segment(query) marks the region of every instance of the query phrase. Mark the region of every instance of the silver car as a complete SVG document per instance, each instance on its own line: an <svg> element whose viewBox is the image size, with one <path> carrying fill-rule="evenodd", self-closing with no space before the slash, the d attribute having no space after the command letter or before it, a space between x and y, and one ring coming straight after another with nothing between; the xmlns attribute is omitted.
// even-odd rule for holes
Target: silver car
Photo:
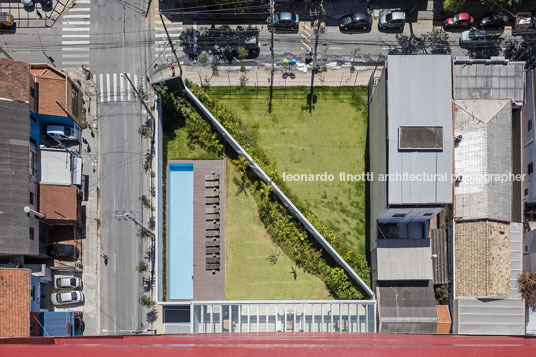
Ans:
<svg viewBox="0 0 536 357"><path fill-rule="evenodd" d="M403 28L405 24L406 18L405 12L399 11L395 11L380 17L379 22L379 28L383 30L390 28L391 29L399 28Z"/></svg>
<svg viewBox="0 0 536 357"><path fill-rule="evenodd" d="M60 305L79 303L84 301L84 296L83 292L79 291L73 291L69 292L59 292L51 294L51 300L53 304L57 306Z"/></svg>

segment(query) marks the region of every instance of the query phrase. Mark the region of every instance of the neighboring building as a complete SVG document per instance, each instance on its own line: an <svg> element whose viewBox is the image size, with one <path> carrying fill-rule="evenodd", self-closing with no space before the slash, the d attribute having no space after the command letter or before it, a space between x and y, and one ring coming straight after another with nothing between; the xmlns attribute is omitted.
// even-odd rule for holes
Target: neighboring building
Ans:
<svg viewBox="0 0 536 357"><path fill-rule="evenodd" d="M370 169L374 174L374 180L371 184L371 253L373 285L377 291L380 332L415 333L436 333L438 323L433 282L434 276L430 221L452 202L452 162L453 150L451 57L444 55L412 55L408 56L389 56L380 76L372 79L369 91L369 117ZM384 174L390 175L388 180L380 178Z"/></svg>
<svg viewBox="0 0 536 357"><path fill-rule="evenodd" d="M454 153L455 168L454 233L454 273L453 332L463 334L492 334L519 335L525 333L525 304L516 290L516 278L522 270L522 251L523 231L522 227L521 182L512 180L512 176L521 173L520 112L524 99L524 63L507 61L499 58L491 60L471 60L463 58L454 60L454 106L455 124L454 135L456 139Z"/></svg>
<svg viewBox="0 0 536 357"><path fill-rule="evenodd" d="M30 270L24 269L0 268L0 338L13 337L26 337L30 336L30 324L31 296L36 294L31 288L31 279Z"/></svg>
<svg viewBox="0 0 536 357"><path fill-rule="evenodd" d="M48 246L59 238L63 240L81 237L81 195L80 191L82 163L80 155L80 142L60 144L46 135L46 126L50 124L73 126L80 120L82 111L82 97L78 89L66 74L48 65L33 65L8 59L0 59L0 110L3 114L0 118L0 163L5 169L0 172L0 223L4 228L0 232L0 252L10 263L24 264L23 256L37 256L46 257ZM33 210L28 214L24 212L26 206ZM61 235L56 236L57 231L61 231Z"/></svg>

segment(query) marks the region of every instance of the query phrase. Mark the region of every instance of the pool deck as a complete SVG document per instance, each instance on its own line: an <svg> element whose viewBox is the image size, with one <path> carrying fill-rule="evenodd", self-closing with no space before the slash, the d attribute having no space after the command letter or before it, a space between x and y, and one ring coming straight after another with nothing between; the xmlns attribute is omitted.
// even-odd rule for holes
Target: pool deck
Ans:
<svg viewBox="0 0 536 357"><path fill-rule="evenodd" d="M225 297L225 234L224 230L225 214L225 166L223 160L169 160L167 164L180 163L193 163L194 167L193 215L194 222L193 231L193 244L194 300L223 300ZM207 199L205 196L205 176L214 173L219 176L219 209L220 215L219 224L220 230L219 234L220 244L220 269L214 273L206 270L206 226L207 222L205 208L214 206L207 204Z"/></svg>

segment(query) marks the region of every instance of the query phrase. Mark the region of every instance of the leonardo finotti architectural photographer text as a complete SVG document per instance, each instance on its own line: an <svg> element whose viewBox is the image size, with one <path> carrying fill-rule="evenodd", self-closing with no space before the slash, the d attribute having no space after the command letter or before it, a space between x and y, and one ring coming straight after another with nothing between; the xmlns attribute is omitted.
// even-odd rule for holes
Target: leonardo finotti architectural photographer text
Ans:
<svg viewBox="0 0 536 357"><path fill-rule="evenodd" d="M310 182L348 182L371 181L377 180L383 182L389 181L394 182L445 182L447 181L460 183L461 182L485 183L496 182L513 182L524 181L526 175L510 173L506 174L486 174L482 175L468 174L455 174L443 173L439 174L425 173L408 173L408 172L388 174L380 174L376 175L372 172L363 172L358 174L343 172L336 174L326 172L313 174L294 174L283 172L283 181Z"/></svg>

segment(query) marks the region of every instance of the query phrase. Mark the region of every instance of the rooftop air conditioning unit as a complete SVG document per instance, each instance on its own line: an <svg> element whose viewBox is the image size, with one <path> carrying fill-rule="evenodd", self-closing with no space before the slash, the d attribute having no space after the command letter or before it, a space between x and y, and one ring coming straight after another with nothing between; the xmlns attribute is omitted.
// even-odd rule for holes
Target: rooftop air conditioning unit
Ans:
<svg viewBox="0 0 536 357"><path fill-rule="evenodd" d="M80 157L76 157L74 158L72 178L73 184L77 185L81 185L82 171L82 158Z"/></svg>

